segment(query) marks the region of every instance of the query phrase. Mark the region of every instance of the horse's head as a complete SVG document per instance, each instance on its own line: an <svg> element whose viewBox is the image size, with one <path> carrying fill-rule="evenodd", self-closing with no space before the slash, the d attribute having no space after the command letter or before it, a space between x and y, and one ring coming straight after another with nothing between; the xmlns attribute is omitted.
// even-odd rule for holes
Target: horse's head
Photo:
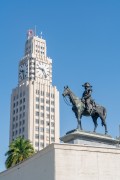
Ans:
<svg viewBox="0 0 120 180"><path fill-rule="evenodd" d="M64 89L62 96L63 94L63 98L64 97L70 94L70 90L68 86L65 86Z"/></svg>

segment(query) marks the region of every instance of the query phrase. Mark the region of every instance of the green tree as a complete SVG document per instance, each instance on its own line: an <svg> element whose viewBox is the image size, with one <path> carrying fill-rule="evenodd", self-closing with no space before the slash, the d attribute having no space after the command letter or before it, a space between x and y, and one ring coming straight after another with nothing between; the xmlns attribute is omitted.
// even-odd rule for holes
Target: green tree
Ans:
<svg viewBox="0 0 120 180"><path fill-rule="evenodd" d="M35 153L34 150L34 149L30 141L25 139L21 137L16 138L14 141L13 140L9 146L9 150L6 152L5 156L7 156L7 158L5 162L6 168L9 168L23 161L31 156Z"/></svg>

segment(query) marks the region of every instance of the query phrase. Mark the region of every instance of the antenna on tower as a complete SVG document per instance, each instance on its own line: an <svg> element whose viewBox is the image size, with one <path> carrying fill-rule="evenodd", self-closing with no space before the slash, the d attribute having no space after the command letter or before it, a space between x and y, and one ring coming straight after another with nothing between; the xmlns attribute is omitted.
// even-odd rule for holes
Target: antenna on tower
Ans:
<svg viewBox="0 0 120 180"><path fill-rule="evenodd" d="M36 35L36 24L35 26L35 37Z"/></svg>
<svg viewBox="0 0 120 180"><path fill-rule="evenodd" d="M42 38L42 31L40 34L41 40Z"/></svg>

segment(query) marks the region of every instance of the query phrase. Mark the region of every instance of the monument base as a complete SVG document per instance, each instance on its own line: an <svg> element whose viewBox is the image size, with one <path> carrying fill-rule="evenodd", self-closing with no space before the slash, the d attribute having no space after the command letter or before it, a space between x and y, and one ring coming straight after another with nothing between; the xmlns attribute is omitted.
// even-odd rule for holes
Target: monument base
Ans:
<svg viewBox="0 0 120 180"><path fill-rule="evenodd" d="M120 141L120 140L112 138L111 136L107 135L100 134L91 132L76 130L78 129L74 130L72 130L67 133L65 133L67 134L59 139L65 143L74 144L89 145L103 147L119 147Z"/></svg>

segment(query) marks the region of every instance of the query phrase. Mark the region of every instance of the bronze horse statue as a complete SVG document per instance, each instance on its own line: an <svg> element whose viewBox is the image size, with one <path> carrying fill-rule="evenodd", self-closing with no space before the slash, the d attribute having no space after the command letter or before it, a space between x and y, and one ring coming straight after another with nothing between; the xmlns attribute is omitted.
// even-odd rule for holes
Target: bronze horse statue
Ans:
<svg viewBox="0 0 120 180"><path fill-rule="evenodd" d="M96 107L92 106L92 110L90 114L88 111L86 111L85 105L80 98L75 95L70 89L67 85L66 87L64 87L63 97L64 97L68 96L70 101L72 104L72 109L75 114L75 115L77 119L78 124L77 126L77 130L82 130L82 126L81 121L82 116L91 116L94 124L94 131L92 132L96 132L96 129L98 125L97 122L98 117L100 117L102 123L102 126L106 127L105 128L105 134L107 134L107 130L106 117L106 109L102 106L96 104Z"/></svg>

